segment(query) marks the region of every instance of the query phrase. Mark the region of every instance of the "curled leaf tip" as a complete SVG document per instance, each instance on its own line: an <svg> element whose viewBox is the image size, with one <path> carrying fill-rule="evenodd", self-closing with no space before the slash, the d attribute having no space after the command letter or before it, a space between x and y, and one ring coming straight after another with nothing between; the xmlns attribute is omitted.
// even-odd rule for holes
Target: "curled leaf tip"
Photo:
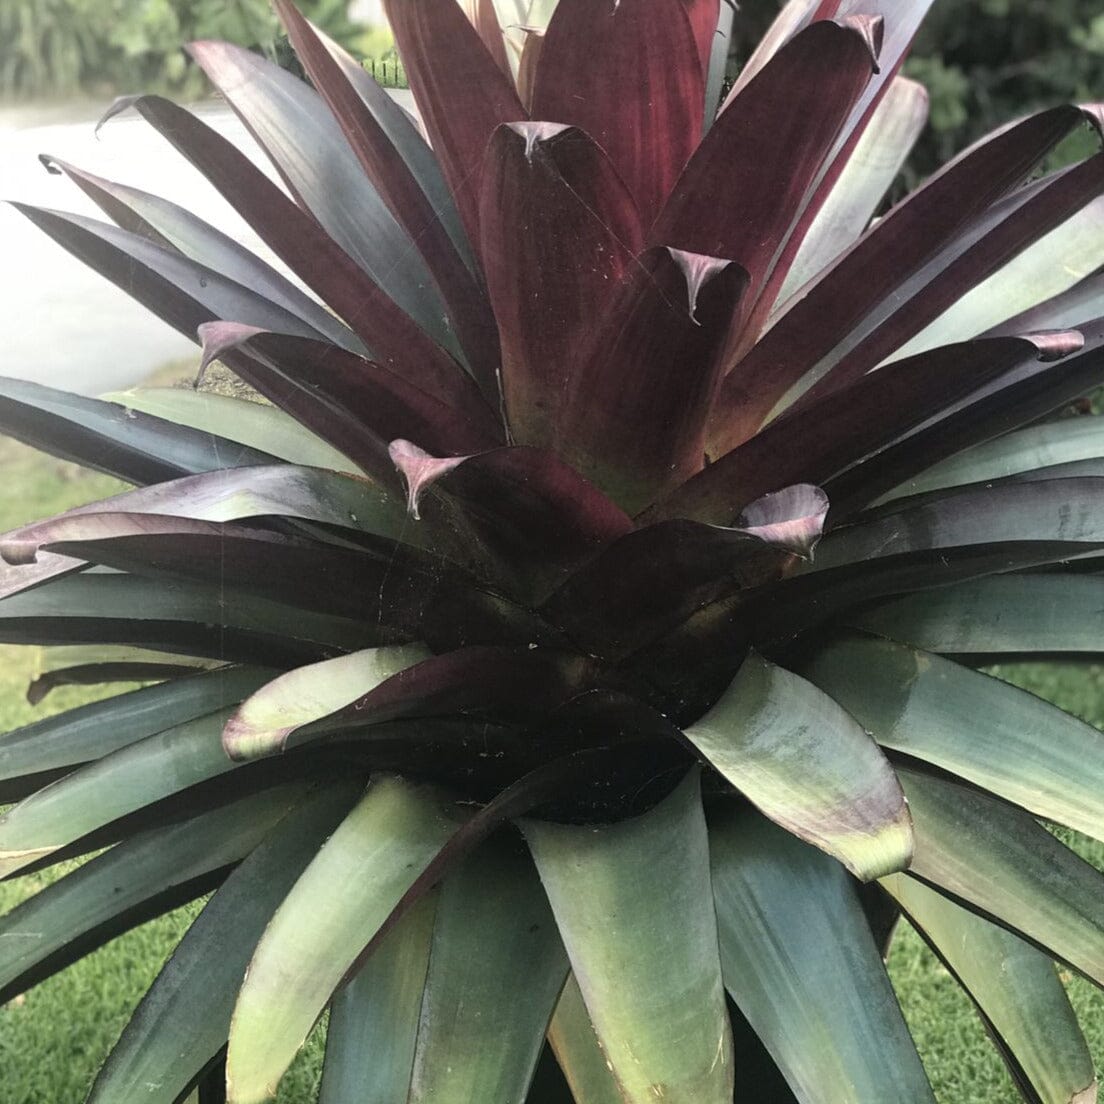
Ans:
<svg viewBox="0 0 1104 1104"><path fill-rule="evenodd" d="M840 25L859 34L867 46L870 53L873 73L876 75L880 73L880 58L884 37L884 19L882 15L858 14L846 16L840 21Z"/></svg>
<svg viewBox="0 0 1104 1104"><path fill-rule="evenodd" d="M252 338L266 331L262 329L237 322L216 321L201 324L197 330L202 350L201 361L196 381L198 387L211 363L230 351L241 346Z"/></svg>
<svg viewBox="0 0 1104 1104"><path fill-rule="evenodd" d="M139 94L131 94L117 97L108 107L97 122L94 129L94 136L98 138L101 129L108 121L130 109L143 97Z"/></svg>
<svg viewBox="0 0 1104 1104"><path fill-rule="evenodd" d="M525 121L505 124L525 140L525 158L531 163L537 145L553 138L571 128L567 124L539 121Z"/></svg>
<svg viewBox="0 0 1104 1104"><path fill-rule="evenodd" d="M688 300L687 306L690 318L697 324L696 312L700 293L707 283L730 266L733 262L727 260L668 247L668 252L682 272L686 280Z"/></svg>
<svg viewBox="0 0 1104 1104"><path fill-rule="evenodd" d="M1085 345L1084 335L1077 329L1041 331L1024 335L1025 339L1033 343L1038 351L1038 359L1044 362L1056 361L1082 350Z"/></svg>
<svg viewBox="0 0 1104 1104"><path fill-rule="evenodd" d="M744 509L737 522L737 527L749 535L786 549L806 560L812 560L815 548L822 534L829 508L829 499L822 489L810 484L797 484L759 498Z"/></svg>
<svg viewBox="0 0 1104 1104"><path fill-rule="evenodd" d="M62 175L62 171L59 160L51 154L39 154L38 159L40 163L50 175Z"/></svg>
<svg viewBox="0 0 1104 1104"><path fill-rule="evenodd" d="M409 516L414 520L420 520L419 506L422 495L434 482L466 461L470 456L443 458L434 457L413 443L401 438L391 442L388 450L392 461L406 482L408 493L407 507Z"/></svg>

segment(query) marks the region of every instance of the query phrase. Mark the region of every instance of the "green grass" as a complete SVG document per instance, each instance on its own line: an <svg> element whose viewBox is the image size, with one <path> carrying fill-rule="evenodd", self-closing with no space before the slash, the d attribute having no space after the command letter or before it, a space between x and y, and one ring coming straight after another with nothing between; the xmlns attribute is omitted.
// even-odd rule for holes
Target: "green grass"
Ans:
<svg viewBox="0 0 1104 1104"><path fill-rule="evenodd" d="M199 902L137 929L0 1009L0 1104L79 1104L98 1068L141 996L199 908ZM1014 1104L1019 1098L965 996L907 925L901 925L889 960L890 972L941 1104ZM112 480L48 458L0 438L0 470L6 487L18 489L0 500L0 530L109 494L121 487ZM1104 667L1023 667L1006 669L1005 677L1104 727ZM0 732L90 699L93 694L82 688L59 688L36 710L27 705L22 694L38 663L37 649L0 647ZM1069 978L1069 988L1099 1068L1104 1060L1104 995L1081 978ZM320 1073L324 1028L318 1030L280 1089L279 1104L300 1104L310 1099ZM0 914L47 883L42 875L0 884ZM1104 868L1104 847L1084 840L1072 841L1082 855Z"/></svg>

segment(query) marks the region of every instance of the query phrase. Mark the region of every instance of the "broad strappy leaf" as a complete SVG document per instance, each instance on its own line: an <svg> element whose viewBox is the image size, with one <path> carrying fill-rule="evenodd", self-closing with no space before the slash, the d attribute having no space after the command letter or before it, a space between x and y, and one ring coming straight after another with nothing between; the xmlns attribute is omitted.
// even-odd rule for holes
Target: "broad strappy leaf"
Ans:
<svg viewBox="0 0 1104 1104"><path fill-rule="evenodd" d="M753 812L726 810L710 820L712 876L725 985L778 1065L800 1104L863 1104L877 1099L933 1104L934 1099L851 882L841 866Z"/></svg>
<svg viewBox="0 0 1104 1104"><path fill-rule="evenodd" d="M524 830L558 923L574 971L606 1057L626 1104L654 1102L657 1084L672 1104L730 1101L732 1090L731 1036L723 1001L715 918L709 894L708 844L696 770L665 801L644 816L604 827L575 827L527 820Z"/></svg>

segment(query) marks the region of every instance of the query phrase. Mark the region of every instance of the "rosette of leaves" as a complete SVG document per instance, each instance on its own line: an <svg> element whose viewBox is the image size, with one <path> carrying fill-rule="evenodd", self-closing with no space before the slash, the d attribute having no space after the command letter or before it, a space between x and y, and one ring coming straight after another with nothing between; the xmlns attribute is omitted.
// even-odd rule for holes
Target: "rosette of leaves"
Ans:
<svg viewBox="0 0 1104 1104"><path fill-rule="evenodd" d="M151 685L38 723L0 742L0 871L8 877L100 852L2 920L0 1000L19 992L149 915L215 890L102 1067L91 1101L266 1100L314 1024L330 1009L321 1101L431 1102L932 1101L931 1090L885 974L881 951L896 918L907 914L970 995L1027 1101L1095 1100L1093 1068L1053 961L1104 983L1104 880L1046 829L1051 821L1103 838L1104 736L978 669L994 659L1098 655L1104 590L1104 433L1095 417L1055 417L1101 382L1104 154L1041 177L1034 169L1071 130L1101 124L1099 107L1052 107L984 138L872 225L872 215L925 120L924 92L897 74L928 2L796 0L785 8L716 110L731 10L714 0L561 0L548 22L501 28L490 4L388 0L388 12L421 115L417 123L283 0L277 6L311 84L227 44L197 42L192 53L271 157L280 185L190 113L152 95L126 100L212 181L301 282L295 283L180 207L53 160L113 223L21 205L26 217L227 365L269 404L172 390L93 400L11 380L0 390L0 423L19 439L130 481L136 490L5 535L0 628L4 641L66 648L50 681L147 680Z"/></svg>

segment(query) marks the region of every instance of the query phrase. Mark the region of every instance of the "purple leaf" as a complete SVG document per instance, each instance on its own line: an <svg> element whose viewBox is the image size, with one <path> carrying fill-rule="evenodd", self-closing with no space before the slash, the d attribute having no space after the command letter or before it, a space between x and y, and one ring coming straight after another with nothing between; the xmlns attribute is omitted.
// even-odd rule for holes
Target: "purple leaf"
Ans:
<svg viewBox="0 0 1104 1104"><path fill-rule="evenodd" d="M774 421L743 444L718 459L644 515L646 522L681 516L718 524L730 524L742 506L769 492L794 483L808 482L823 485L850 465L881 448L1017 366L1037 363L1040 351L1034 343L1017 339L983 340L943 347L888 365L846 388Z"/></svg>
<svg viewBox="0 0 1104 1104"><path fill-rule="evenodd" d="M545 35L533 93L533 117L579 127L607 152L637 203L644 227L652 224L700 138L704 109L704 75L695 34L683 0L559 0Z"/></svg>
<svg viewBox="0 0 1104 1104"><path fill-rule="evenodd" d="M554 123L528 122L499 127L488 149L484 170L481 214L482 250L488 287L502 336L504 397L512 438L520 444L548 445L555 439L587 338L603 316L609 297L642 245L637 206L604 152L581 130Z"/></svg>
<svg viewBox="0 0 1104 1104"><path fill-rule="evenodd" d="M277 0L276 6L305 69L335 117L358 160L427 263L450 310L452 323L485 396L497 400L498 345L494 321L485 297L428 195L397 149L385 127L360 91L365 83L373 84L361 70L358 82L320 33L304 18L290 0Z"/></svg>
<svg viewBox="0 0 1104 1104"><path fill-rule="evenodd" d="M649 242L732 259L748 270L750 285L744 311L759 293L806 203L842 127L871 78L872 60L865 36L831 22L813 24L787 44L715 122L678 181L651 234Z"/></svg>
<svg viewBox="0 0 1104 1104"><path fill-rule="evenodd" d="M119 110L133 106L217 188L276 254L345 320L384 366L392 368L443 398L475 386L443 349L428 337L362 269L321 228L313 217L301 209L226 139L185 110L160 97L144 96L127 100Z"/></svg>
<svg viewBox="0 0 1104 1104"><path fill-rule="evenodd" d="M476 395L468 394L466 404L448 405L390 370L338 347L319 341L243 327L227 321L199 327L204 349L203 363L225 356L227 352L240 347L279 375L280 379L295 386L303 400L316 402L361 427L362 433L384 443L394 433L418 437L440 451L457 452L492 447L502 439L489 410ZM312 427L324 437L327 417L323 413Z"/></svg>
<svg viewBox="0 0 1104 1104"><path fill-rule="evenodd" d="M900 286L968 228L971 222L1024 181L1034 165L1086 116L1078 107L1061 107L1035 115L986 139L961 155L894 209L802 295L729 374L722 390L710 432L712 452L723 453L750 437L791 387L815 366L833 364L839 358L838 349L878 304L891 299Z"/></svg>
<svg viewBox="0 0 1104 1104"><path fill-rule="evenodd" d="M479 242L478 209L484 151L495 129L501 124L528 119L512 80L502 71L455 0L384 0L384 9L435 152L450 186L472 242Z"/></svg>
<svg viewBox="0 0 1104 1104"><path fill-rule="evenodd" d="M454 462L444 459L445 471L437 466L441 462L409 442L398 442L399 458L408 469L419 507L426 488L432 488L442 504L443 523L453 528L456 543L482 549L494 564L501 578L512 583L525 596L548 591L581 563L593 556L604 545L633 529L629 517L553 452L521 446L494 449Z"/></svg>
<svg viewBox="0 0 1104 1104"><path fill-rule="evenodd" d="M729 0L681 0L689 19L697 46L703 72L707 72L713 48L713 40L717 30L721 5Z"/></svg>
<svg viewBox="0 0 1104 1104"><path fill-rule="evenodd" d="M626 274L610 303L589 347L576 368L572 390L559 425L557 448L628 511L636 513L701 469L705 453L704 427L722 372L724 347L733 315L748 282L740 265L666 248L655 248L644 253Z"/></svg>

